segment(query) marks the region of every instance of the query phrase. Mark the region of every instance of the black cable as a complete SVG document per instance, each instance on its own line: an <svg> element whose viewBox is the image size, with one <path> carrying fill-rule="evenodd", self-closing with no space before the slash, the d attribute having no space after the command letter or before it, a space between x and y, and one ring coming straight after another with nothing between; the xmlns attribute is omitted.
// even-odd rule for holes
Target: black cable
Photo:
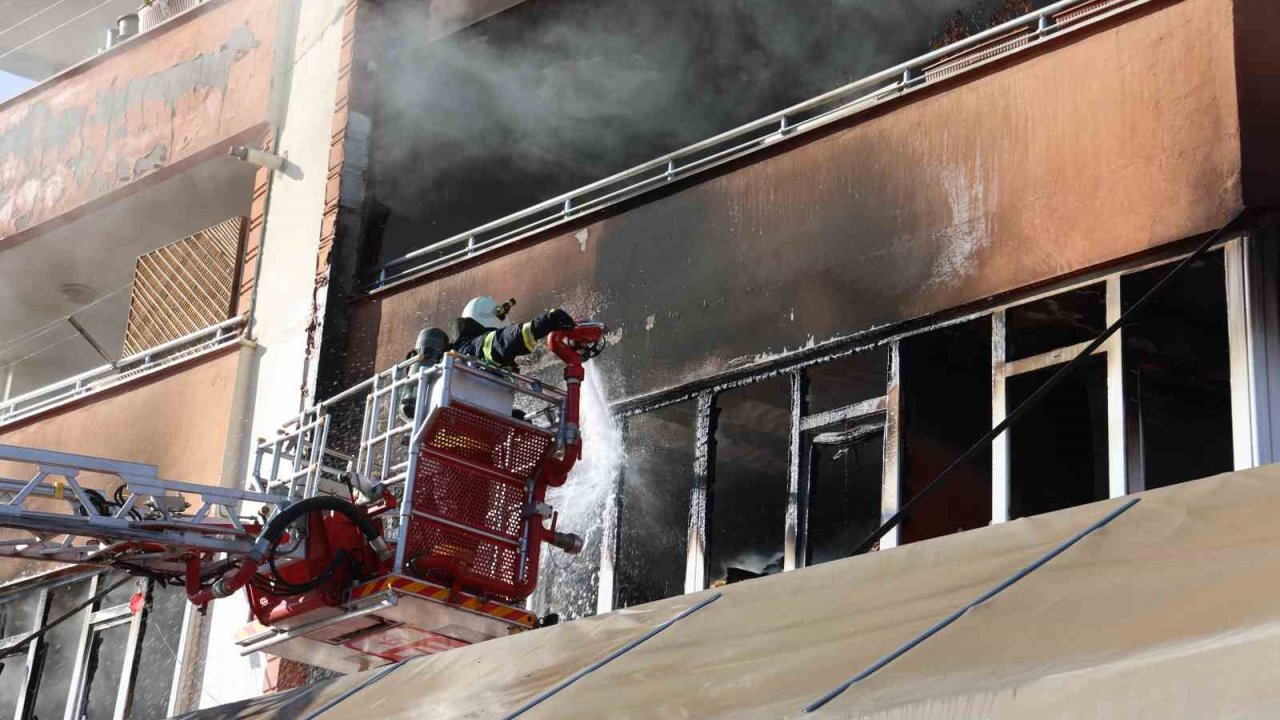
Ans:
<svg viewBox="0 0 1280 720"><path fill-rule="evenodd" d="M260 536L268 540L266 559L272 575L271 584L286 591L278 595L296 595L312 591L330 579L344 561L348 561L349 553L344 550L337 551L326 570L307 582L296 584L284 579L276 564L276 552L284 533L291 525L312 512L334 511L342 514L352 521L370 541L380 538L381 534L371 520L349 501L333 496L317 496L299 501L287 507L270 520Z"/></svg>
<svg viewBox="0 0 1280 720"><path fill-rule="evenodd" d="M960 465L971 458L1009 428L1033 406L1064 380L1081 365L1174 277L1210 250L1224 234L1237 225L1250 212L1247 208L1237 213L1231 220L1207 237L1193 252L1178 263L1162 278L1074 358L1060 369L998 424L986 433L915 495L902 506L876 530L860 543L853 554L866 552L885 535L900 524L923 498L932 492Z"/></svg>
<svg viewBox="0 0 1280 720"><path fill-rule="evenodd" d="M55 620L45 625L15 645L0 651L0 660L4 659L17 654L37 638L41 637L58 625L104 597L133 578L126 576L108 588L86 600Z"/></svg>

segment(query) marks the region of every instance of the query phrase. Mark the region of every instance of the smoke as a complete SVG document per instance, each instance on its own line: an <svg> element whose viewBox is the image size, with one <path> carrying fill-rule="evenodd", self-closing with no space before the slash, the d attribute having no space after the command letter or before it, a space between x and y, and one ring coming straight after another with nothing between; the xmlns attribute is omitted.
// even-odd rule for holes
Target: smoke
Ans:
<svg viewBox="0 0 1280 720"><path fill-rule="evenodd" d="M725 130L926 51L951 16L980 0L567 0L529 1L444 39L429 40L430 5L419 0L393 0L381 6L362 41L379 50L373 73L377 88L373 166L375 195L391 212L384 236L384 259L482 223Z"/></svg>

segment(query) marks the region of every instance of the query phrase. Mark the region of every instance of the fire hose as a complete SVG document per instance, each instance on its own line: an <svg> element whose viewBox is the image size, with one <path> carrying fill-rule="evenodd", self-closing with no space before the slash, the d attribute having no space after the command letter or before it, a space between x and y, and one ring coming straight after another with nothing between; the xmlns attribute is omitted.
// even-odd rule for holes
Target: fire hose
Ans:
<svg viewBox="0 0 1280 720"><path fill-rule="evenodd" d="M202 606L213 600L229 596L250 582L264 563L270 564L275 580L292 593L308 592L327 580L343 560L342 554L335 555L328 569L308 583L296 585L283 581L274 565L276 549L288 528L301 518L313 512L333 511L342 514L360 530L376 553L383 555L386 551L385 541L376 525L351 502L335 496L316 496L293 503L272 517L259 535L249 554L234 573L220 578L207 587L202 587L200 577L200 557L194 554L188 558L186 585L188 598L194 605Z"/></svg>

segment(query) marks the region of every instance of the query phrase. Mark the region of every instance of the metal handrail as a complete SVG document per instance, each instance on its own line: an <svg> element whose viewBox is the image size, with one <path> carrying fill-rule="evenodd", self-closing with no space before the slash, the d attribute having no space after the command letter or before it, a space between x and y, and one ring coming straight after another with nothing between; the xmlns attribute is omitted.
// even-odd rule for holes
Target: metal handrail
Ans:
<svg viewBox="0 0 1280 720"><path fill-rule="evenodd" d="M152 372L192 356L225 346L239 339L239 330L245 323L245 317L238 316L126 357L112 364L103 365L80 374L34 390L0 403L0 426L23 419L54 406L109 388L143 374Z"/></svg>
<svg viewBox="0 0 1280 720"><path fill-rule="evenodd" d="M1097 0L1060 0L1048 6L871 75L736 128L451 237L420 248L377 268L377 277L367 289L374 291L396 281L487 252L507 243L563 223L767 147L777 141L817 129L875 103L922 85L932 79L925 71L929 65L1018 30L1028 29L1027 42L1010 44L1007 51L1026 49L1060 30L1053 17L1075 7L1096 4L1090 14L1143 4L1151 0L1114 0L1099 4ZM1070 27L1078 26L1074 18Z"/></svg>

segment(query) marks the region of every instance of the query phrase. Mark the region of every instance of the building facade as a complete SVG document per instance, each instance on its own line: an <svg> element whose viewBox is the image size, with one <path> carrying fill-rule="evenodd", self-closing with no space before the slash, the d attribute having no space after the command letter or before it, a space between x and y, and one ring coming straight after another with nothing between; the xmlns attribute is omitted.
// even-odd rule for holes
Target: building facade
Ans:
<svg viewBox="0 0 1280 720"><path fill-rule="evenodd" d="M1086 0L1037 4L1031 15L929 52L931 30L965 3L919 3L917 35L846 61L858 72L818 89L793 81L748 99L735 84L716 85L727 125L656 123L686 106L703 115L709 106L648 76L585 97L673 97L642 123L604 116L646 155L588 163L565 160L585 135L521 135L493 119L438 110L492 102L519 118L528 92L569 113L593 105L545 80L565 71L576 88L596 69L650 62L628 47L621 62L544 30L583 8L572 2L417 3L406 0L207 0L151 20L92 57L42 49L43 38L0 54L56 73L0 105L0 378L0 442L155 464L164 478L239 488L247 481L253 445L304 407L403 359L422 327L446 327L472 295L518 297L518 314L556 305L609 324L610 348L590 365L598 427L586 429L589 473L564 488L565 517L586 534L587 549L571 564L553 552L531 609L574 618L842 558L1140 300L1144 306L1009 431L959 465L945 485L876 545L878 550L1274 461L1280 449L1280 308L1274 210L1280 195L1280 108L1272 96L1280 55L1265 36L1280 12L1265 0ZM319 675L239 653L233 641L248 612L243 599L220 600L204 615L187 608L180 590L131 578L2 665L0 717L149 717L229 702ZM125 579L85 568L43 568L0 564L0 648ZM840 28L839 3L816 2L805 23ZM507 76L508 59L529 55L528 36L550 49ZM709 51L689 75L740 67ZM551 359L536 354L530 372L555 379ZM830 49L773 67L792 72ZM1209 236L1216 243L1192 263L1181 262ZM814 47L846 48L834 31Z"/></svg>

